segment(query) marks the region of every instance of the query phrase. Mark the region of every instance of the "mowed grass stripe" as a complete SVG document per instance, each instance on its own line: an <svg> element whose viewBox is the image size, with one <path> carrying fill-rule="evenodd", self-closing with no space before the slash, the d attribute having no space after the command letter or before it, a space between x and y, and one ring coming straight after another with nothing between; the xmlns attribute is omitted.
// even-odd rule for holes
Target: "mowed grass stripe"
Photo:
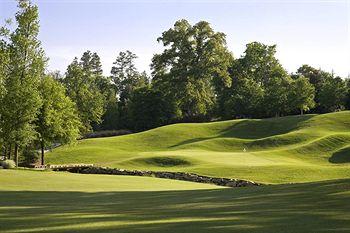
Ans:
<svg viewBox="0 0 350 233"><path fill-rule="evenodd" d="M23 170L0 170L0 190L9 191L13 190L28 191L69 191L90 192L113 191L153 191L176 190L209 189L221 188L219 186L197 183L165 179L145 177L125 176L95 175L77 174L62 172L39 171Z"/></svg>
<svg viewBox="0 0 350 233"><path fill-rule="evenodd" d="M350 231L350 214L349 210L350 196L350 179L288 185L274 185L259 187L235 188L221 188L188 182L182 182L152 178L111 176L101 175L82 175L67 173L42 172L16 170L12 171L0 171L0 232L5 233L25 232L52 233L68 233L72 232L83 233L101 232L108 233L116 232L121 233L161 233L165 232L180 233L209 233L213 232L218 233L302 233L319 232L332 233L337 232L344 233ZM183 190L169 190L174 188Z"/></svg>

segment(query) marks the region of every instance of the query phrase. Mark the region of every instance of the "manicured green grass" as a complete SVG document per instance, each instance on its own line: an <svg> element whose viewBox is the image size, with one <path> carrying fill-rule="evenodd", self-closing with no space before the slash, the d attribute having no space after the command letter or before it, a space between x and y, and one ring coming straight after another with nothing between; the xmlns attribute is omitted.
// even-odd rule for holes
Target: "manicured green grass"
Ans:
<svg viewBox="0 0 350 233"><path fill-rule="evenodd" d="M275 185L260 187L240 188L232 189L194 183L152 178L99 175L84 175L64 173L42 172L15 170L10 171L0 170L0 233L30 232L37 233L43 232L58 233L82 232L87 233L97 232L109 233L161 233L165 232L178 233L289 233L321 233L350 232L350 179L317 182L313 183L286 185Z"/></svg>
<svg viewBox="0 0 350 233"><path fill-rule="evenodd" d="M66 146L60 147L47 154L47 162L53 164L82 163L93 163L97 165L130 169L179 171L192 172L204 175L245 179L266 183L275 183L306 182L345 178L350 177L350 111L318 115L293 116L258 120L236 120L208 123L175 124L140 133L116 137L89 139L80 141L74 146Z"/></svg>
<svg viewBox="0 0 350 233"><path fill-rule="evenodd" d="M59 172L38 171L28 170L0 170L0 190L11 191L54 191L59 192L66 191L89 192L116 191L154 191L177 190L210 189L217 189L221 187L213 185L165 179L147 177L127 176L94 175L78 174Z"/></svg>

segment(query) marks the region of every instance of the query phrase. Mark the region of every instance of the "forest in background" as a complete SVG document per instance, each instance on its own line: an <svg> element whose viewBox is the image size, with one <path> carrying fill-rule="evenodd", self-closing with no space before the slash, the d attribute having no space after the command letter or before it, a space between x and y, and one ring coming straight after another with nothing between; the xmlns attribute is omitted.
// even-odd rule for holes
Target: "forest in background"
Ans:
<svg viewBox="0 0 350 233"><path fill-rule="evenodd" d="M118 54L109 75L104 75L99 55L95 52L87 51L73 60L63 75L58 72L47 72L47 59L38 37L39 29L38 7L27 0L18 1L18 10L12 23L9 19L0 29L0 141L1 153L4 157L14 159L16 163L29 164L37 160L37 150L41 149L41 161L44 165L44 150L55 144L69 144L94 131L119 130L136 132L178 122L204 122L218 120L240 118L264 118L309 113L325 113L350 109L350 80L308 65L303 65L293 73L288 73L275 56L277 47L257 42L247 44L244 54L237 58L227 47L224 33L214 31L208 22L202 21L192 25L185 19L179 20L168 30L162 33L156 40L164 46L163 52L154 55L150 65L153 72L149 75L136 69L135 64L136 54L127 50Z"/></svg>

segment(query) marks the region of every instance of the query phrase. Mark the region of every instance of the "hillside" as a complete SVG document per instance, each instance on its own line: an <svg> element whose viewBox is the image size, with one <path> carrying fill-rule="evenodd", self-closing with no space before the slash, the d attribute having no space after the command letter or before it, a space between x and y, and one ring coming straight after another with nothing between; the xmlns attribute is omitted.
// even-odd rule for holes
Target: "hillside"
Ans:
<svg viewBox="0 0 350 233"><path fill-rule="evenodd" d="M53 232L57 233L72 232L111 232L130 233L134 232L151 233L160 233L164 232L183 233L189 232L206 233L212 232L221 233L265 233L278 232L289 233L296 232L300 233L321 232L327 233L342 232L350 232L350 213L348 208L350 199L350 179L290 185L276 185L272 186L231 189L208 185L152 178L97 175L82 175L76 174L32 171L0 170L0 232L4 233L27 232Z"/></svg>
<svg viewBox="0 0 350 233"><path fill-rule="evenodd" d="M51 164L76 163L93 163L98 165L131 169L181 171L192 172L205 175L245 179L267 183L282 183L315 181L344 178L350 177L350 111L341 112L319 115L291 116L278 118L262 119L247 119L208 123L190 123L169 125L140 133L116 137L80 140L77 145L60 147L47 154L47 161Z"/></svg>

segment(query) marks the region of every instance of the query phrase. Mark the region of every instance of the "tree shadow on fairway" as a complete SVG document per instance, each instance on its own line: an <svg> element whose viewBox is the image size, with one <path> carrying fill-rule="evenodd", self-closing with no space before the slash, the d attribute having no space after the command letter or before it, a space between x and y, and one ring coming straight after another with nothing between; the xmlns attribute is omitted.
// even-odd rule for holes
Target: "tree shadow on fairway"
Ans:
<svg viewBox="0 0 350 233"><path fill-rule="evenodd" d="M349 210L350 196L350 179L304 184L271 186L248 188L181 191L117 192L103 192L95 193L73 192L10 191L0 191L0 232L51 232L55 233L70 232L119 232L125 233L146 232L152 233L163 232L182 233L237 232L244 233L311 232L350 232L350 214Z"/></svg>
<svg viewBox="0 0 350 233"><path fill-rule="evenodd" d="M350 146L343 148L339 150L332 154L332 155L329 159L330 162L333 163L350 163Z"/></svg>
<svg viewBox="0 0 350 233"><path fill-rule="evenodd" d="M251 120L247 119L241 121L228 128L223 130L220 135L224 137L233 137L243 139L259 139L277 135L285 134L298 129L302 124L304 122L314 117L316 115L299 115L297 116L289 116L278 118L256 119Z"/></svg>
<svg viewBox="0 0 350 233"><path fill-rule="evenodd" d="M297 129L301 127L302 123L310 119L316 115L304 115L302 116L289 116L281 118L255 119L247 119L241 120L234 124L229 126L221 131L218 136L209 137L195 138L183 141L174 145L173 145L168 148L173 148L193 143L219 138L226 138L249 139L261 139L269 137L274 136L285 134Z"/></svg>

